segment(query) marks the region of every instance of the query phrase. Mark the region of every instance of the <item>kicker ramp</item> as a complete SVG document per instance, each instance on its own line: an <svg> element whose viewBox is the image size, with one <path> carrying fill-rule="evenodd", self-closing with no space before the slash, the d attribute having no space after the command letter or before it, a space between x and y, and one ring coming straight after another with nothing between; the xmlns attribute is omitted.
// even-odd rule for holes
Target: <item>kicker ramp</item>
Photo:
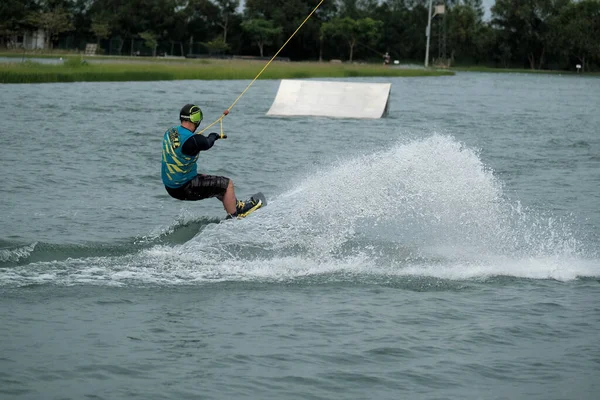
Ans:
<svg viewBox="0 0 600 400"><path fill-rule="evenodd" d="M391 83L370 83L360 82L301 80L282 80L275 99L267 114L273 116L321 116L341 118L381 118L387 114L391 87Z"/></svg>

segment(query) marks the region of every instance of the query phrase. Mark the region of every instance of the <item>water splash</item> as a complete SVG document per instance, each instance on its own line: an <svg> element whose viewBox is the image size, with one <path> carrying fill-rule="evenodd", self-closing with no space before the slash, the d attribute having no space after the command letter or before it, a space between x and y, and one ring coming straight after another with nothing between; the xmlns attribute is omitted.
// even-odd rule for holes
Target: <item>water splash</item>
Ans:
<svg viewBox="0 0 600 400"><path fill-rule="evenodd" d="M567 222L537 213L506 197L502 184L482 162L476 151L467 148L451 137L436 135L428 138L398 145L389 150L344 161L309 176L292 190L273 199L269 206L245 220L213 225L178 249L153 249L147 255L156 260L167 257L166 264L182 273L191 270L189 278L233 279L270 277L275 278L344 272L355 274L422 275L454 279L504 275L538 278L573 279L580 275L598 274L598 261L585 262L586 252Z"/></svg>
<svg viewBox="0 0 600 400"><path fill-rule="evenodd" d="M0 265L3 263L7 263L11 262L15 263L21 261L19 260L27 259L36 248L37 243L31 243L31 244L13 247L14 248L8 248L0 249Z"/></svg>
<svg viewBox="0 0 600 400"><path fill-rule="evenodd" d="M599 259L584 248L568 222L524 207L518 202L507 197L502 184L483 163L476 151L465 146L450 136L435 135L421 140L398 144L387 150L347 160L342 160L305 178L290 191L270 199L270 204L247 219L206 224L193 238L182 244L163 242L126 256L79 259L61 263L39 265L40 272L32 277L31 265L25 267L30 278L48 282L98 284L191 284L210 281L245 280L286 280L317 276L327 279L364 279L416 275L456 280L504 275L524 278L570 280L582 276L600 276ZM10 274L19 274L14 268Z"/></svg>

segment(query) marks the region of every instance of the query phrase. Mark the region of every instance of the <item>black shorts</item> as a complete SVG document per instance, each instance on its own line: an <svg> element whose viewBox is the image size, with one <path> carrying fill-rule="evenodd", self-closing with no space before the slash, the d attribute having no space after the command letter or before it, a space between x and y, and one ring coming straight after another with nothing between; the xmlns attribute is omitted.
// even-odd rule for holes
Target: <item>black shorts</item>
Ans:
<svg viewBox="0 0 600 400"><path fill-rule="evenodd" d="M220 176L202 175L199 174L181 187L177 188L170 188L165 186L166 190L173 198L190 201L201 200L207 198L216 197L221 201L229 184L230 178Z"/></svg>

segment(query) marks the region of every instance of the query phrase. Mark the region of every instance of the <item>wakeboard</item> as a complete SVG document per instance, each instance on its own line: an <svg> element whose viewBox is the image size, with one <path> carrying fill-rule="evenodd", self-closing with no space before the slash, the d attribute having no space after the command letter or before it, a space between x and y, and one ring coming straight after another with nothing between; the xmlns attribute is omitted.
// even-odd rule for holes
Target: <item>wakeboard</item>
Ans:
<svg viewBox="0 0 600 400"><path fill-rule="evenodd" d="M237 216L238 219L244 218L251 214L255 211L266 206L267 205L267 201L263 193L260 192L253 194L250 198L260 203L258 204L243 214Z"/></svg>

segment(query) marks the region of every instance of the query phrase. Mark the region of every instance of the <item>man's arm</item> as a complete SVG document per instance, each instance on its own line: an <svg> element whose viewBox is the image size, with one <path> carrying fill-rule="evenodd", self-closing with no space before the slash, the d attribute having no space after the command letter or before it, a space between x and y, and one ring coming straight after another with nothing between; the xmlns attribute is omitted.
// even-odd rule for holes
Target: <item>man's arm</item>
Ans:
<svg viewBox="0 0 600 400"><path fill-rule="evenodd" d="M207 138L201 134L195 134L185 141L182 147L182 153L188 156L193 156L197 155L200 151L204 151L209 149L213 146L215 141L219 138L219 134L215 133L210 133Z"/></svg>

